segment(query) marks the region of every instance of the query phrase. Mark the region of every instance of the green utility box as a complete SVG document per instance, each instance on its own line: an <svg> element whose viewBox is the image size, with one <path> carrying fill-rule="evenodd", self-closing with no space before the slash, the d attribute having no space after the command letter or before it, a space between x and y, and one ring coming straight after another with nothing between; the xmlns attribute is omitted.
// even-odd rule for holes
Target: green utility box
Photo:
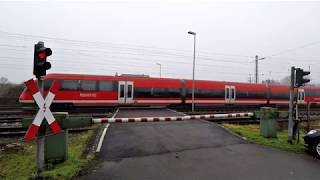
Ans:
<svg viewBox="0 0 320 180"><path fill-rule="evenodd" d="M53 163L65 161L67 159L67 155L68 149L67 150L68 136L68 128L79 128L88 126L92 125L92 117L74 116L75 115L70 116L67 112L54 112L53 114L55 118L62 130L62 132L56 135L52 134L51 130L46 120L44 119L42 123L44 123L46 132L44 156L46 164L47 163ZM34 119L35 118L24 118L22 122L22 126L25 128L29 128Z"/></svg>
<svg viewBox="0 0 320 180"><path fill-rule="evenodd" d="M69 116L68 112L54 112L53 114L60 127L63 129L60 133L55 135L51 133L51 130L48 124L46 124L46 130L45 147L44 154L45 162L48 163L55 163L62 162L66 160L67 160L67 156L68 148L67 150L68 136L68 130L63 126L63 122L67 120Z"/></svg>
<svg viewBox="0 0 320 180"><path fill-rule="evenodd" d="M67 154L68 150L67 148L68 138L68 134L67 130L63 130L62 132L56 135L51 134L46 137L45 142L45 162L48 163L56 163L65 161L67 158Z"/></svg>
<svg viewBox="0 0 320 180"><path fill-rule="evenodd" d="M260 135L267 138L276 138L277 136L277 131L278 125L277 120L278 114L277 109L268 107L262 107L260 110Z"/></svg>

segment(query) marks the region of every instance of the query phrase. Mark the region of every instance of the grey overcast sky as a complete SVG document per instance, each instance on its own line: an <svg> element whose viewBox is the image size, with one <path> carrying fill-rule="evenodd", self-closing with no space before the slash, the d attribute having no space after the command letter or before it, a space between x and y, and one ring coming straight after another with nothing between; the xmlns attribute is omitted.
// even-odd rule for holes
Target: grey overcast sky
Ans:
<svg viewBox="0 0 320 180"><path fill-rule="evenodd" d="M280 79L288 75L288 69L293 65L307 69L311 68L313 82L320 83L320 2L258 2L254 1L246 2L214 2L196 1L156 2L140 1L118 2L26 2L0 2L0 76L6 77L12 82L21 82L32 77L33 47L37 41L44 41L46 46L52 48L53 54L48 60L53 64L50 73L77 73L113 75L117 72L119 74L145 74L155 77L159 77L159 62L162 66L162 77L183 78L192 79L192 71L193 37L186 33L191 30L197 33L196 56L196 79L206 79L224 81L232 81L247 82L250 76L253 78L254 68L254 55L267 58L259 62L260 80L271 79Z"/></svg>

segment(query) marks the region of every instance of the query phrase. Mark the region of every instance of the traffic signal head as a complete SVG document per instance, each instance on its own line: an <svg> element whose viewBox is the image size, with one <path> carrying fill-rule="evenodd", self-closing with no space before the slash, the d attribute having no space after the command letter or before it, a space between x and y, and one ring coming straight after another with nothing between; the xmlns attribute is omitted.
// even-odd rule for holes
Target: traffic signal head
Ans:
<svg viewBox="0 0 320 180"><path fill-rule="evenodd" d="M299 87L305 84L306 83L310 82L310 79L308 79L305 77L303 76L306 76L310 74L310 73L311 72L307 71L302 70L304 69L298 68L296 70L296 86Z"/></svg>
<svg viewBox="0 0 320 180"><path fill-rule="evenodd" d="M52 54L52 50L49 48L44 47L44 43L42 42L37 42L39 43L35 44L34 51L34 67L33 71L34 75L38 78L46 75L46 70L50 69L51 67L51 63L46 60L48 56L49 56Z"/></svg>

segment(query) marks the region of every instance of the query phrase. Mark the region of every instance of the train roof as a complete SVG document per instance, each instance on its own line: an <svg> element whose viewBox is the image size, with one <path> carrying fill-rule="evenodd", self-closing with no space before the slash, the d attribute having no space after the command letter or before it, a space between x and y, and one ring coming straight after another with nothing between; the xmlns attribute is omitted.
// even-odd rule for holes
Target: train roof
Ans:
<svg viewBox="0 0 320 180"><path fill-rule="evenodd" d="M121 75L117 76L105 75L98 75L80 74L69 74L57 73L54 73L46 75L45 79L49 79L53 78L60 79L97 79L97 78L102 80L105 79L118 79L120 80L125 78L125 79L129 78L130 79L148 79L152 80L156 79L161 80L179 80L193 81L190 79L186 79L168 78L162 78L143 76L131 76ZM263 84L254 84L242 82L231 82L225 81L207 80L202 80L196 79L197 82L208 82L227 83L239 84L256 85L265 85ZM281 86L285 86L283 85L278 85Z"/></svg>
<svg viewBox="0 0 320 180"><path fill-rule="evenodd" d="M56 73L52 73L45 76L45 79L77 79L96 80L97 78L100 80L132 80L136 79L145 80L149 79L150 80L162 80L177 81L186 80L188 84L188 82L192 81L191 79L187 79L167 78L161 78L145 76L117 75L111 76L113 75L102 75L82 74L74 74ZM213 82L218 83L224 84L239 85L260 86L269 86L272 88L279 88L284 89L288 88L288 85L278 84L273 84L269 85L263 84L255 84L243 82L230 82L226 81L206 80L202 80L196 79L197 83ZM318 86L303 86L302 88L304 89L320 91L320 87Z"/></svg>

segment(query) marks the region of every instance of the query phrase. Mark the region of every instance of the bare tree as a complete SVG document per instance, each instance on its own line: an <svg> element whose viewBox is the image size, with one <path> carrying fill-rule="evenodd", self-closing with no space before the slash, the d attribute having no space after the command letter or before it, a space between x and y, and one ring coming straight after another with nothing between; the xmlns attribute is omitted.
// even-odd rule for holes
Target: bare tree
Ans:
<svg viewBox="0 0 320 180"><path fill-rule="evenodd" d="M1 85L8 84L9 83L8 78L5 77L1 77L0 79L0 83Z"/></svg>
<svg viewBox="0 0 320 180"><path fill-rule="evenodd" d="M268 80L264 80L263 79L262 84L280 84L280 82L276 80L270 79L266 79Z"/></svg>
<svg viewBox="0 0 320 180"><path fill-rule="evenodd" d="M280 81L281 84L288 85L290 84L290 76L285 76L287 77L282 78Z"/></svg>

